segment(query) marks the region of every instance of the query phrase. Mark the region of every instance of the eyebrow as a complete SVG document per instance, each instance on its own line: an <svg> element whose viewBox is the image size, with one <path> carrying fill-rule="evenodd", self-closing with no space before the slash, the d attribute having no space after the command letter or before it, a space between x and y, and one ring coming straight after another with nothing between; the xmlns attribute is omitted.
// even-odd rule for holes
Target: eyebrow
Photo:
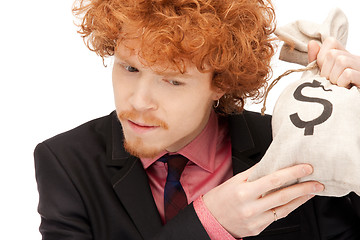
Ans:
<svg viewBox="0 0 360 240"><path fill-rule="evenodd" d="M184 78L189 78L191 77L191 73L190 75L186 70L183 74L179 71L174 70L170 69L166 69L162 71L156 71L155 69L151 69L157 74L166 77L176 77ZM129 59L118 54L115 54L114 57L119 61L128 64L133 67L138 68L134 62L133 62Z"/></svg>
<svg viewBox="0 0 360 240"><path fill-rule="evenodd" d="M116 60L117 60L124 63L128 64L132 66L135 66L136 64L127 58L121 56L117 54L114 55L115 59Z"/></svg>
<svg viewBox="0 0 360 240"><path fill-rule="evenodd" d="M170 71L166 72L156 72L159 73L161 75L168 77L178 77L185 78L189 78L192 76L187 72L182 73L179 71Z"/></svg>

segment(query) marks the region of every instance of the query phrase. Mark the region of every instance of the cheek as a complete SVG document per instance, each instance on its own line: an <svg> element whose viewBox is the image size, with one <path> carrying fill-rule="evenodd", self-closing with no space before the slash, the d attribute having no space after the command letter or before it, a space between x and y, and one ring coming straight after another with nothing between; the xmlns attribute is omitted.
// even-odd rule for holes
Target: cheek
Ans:
<svg viewBox="0 0 360 240"><path fill-rule="evenodd" d="M122 97L124 96L122 92L121 93L121 88L117 87L115 83L115 86L113 83L113 91L115 103L116 108L119 109L121 103L123 102Z"/></svg>
<svg viewBox="0 0 360 240"><path fill-rule="evenodd" d="M114 98L115 102L116 108L118 108L121 106L119 105L124 105L129 97L129 95L131 91L131 85L130 87L127 83L126 85L126 81L121 81L121 79L113 77L112 83L113 89Z"/></svg>
<svg viewBox="0 0 360 240"><path fill-rule="evenodd" d="M163 110L166 112L166 116L169 125L176 125L177 128L186 129L184 130L189 131L189 127L194 128L201 124L205 117L210 113L212 106L212 101L205 98L192 98L188 97L186 98L182 98L181 101L167 101L166 105Z"/></svg>

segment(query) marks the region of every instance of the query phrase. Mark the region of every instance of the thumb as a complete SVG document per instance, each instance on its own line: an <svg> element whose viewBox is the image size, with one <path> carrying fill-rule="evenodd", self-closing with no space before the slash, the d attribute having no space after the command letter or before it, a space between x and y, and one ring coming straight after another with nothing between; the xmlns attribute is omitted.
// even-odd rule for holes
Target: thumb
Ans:
<svg viewBox="0 0 360 240"><path fill-rule="evenodd" d="M246 182L254 169L255 169L258 164L257 162L256 164L251 167L248 169L235 175L234 178L235 178L239 181L244 182Z"/></svg>
<svg viewBox="0 0 360 240"><path fill-rule="evenodd" d="M317 56L320 50L320 46L319 45L316 41L312 40L308 43L308 62L310 63L316 60L317 58Z"/></svg>

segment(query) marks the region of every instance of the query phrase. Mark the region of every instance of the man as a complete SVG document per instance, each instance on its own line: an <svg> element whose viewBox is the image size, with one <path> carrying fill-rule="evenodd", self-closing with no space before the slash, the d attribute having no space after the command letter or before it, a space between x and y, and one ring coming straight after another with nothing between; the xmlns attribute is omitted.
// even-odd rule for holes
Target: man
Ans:
<svg viewBox="0 0 360 240"><path fill-rule="evenodd" d="M35 151L36 174L40 197L38 210L42 218L40 229L44 239L232 239L360 239L360 201L358 196L352 195L341 198L313 197L324 188L319 182L305 182L275 191L265 196L262 195L288 182L312 173L312 167L304 164L281 170L253 182L246 181L252 166L261 159L271 141L270 117L242 110L246 97L257 97L269 76L270 68L269 64L274 51L269 37L273 30L274 15L270 3L261 0L237 1L154 0L150 1L95 0L81 3L73 10L83 18L80 32L87 41L88 47L103 57L114 56L113 83L116 111L107 116L89 122L68 132L56 136L38 145ZM360 68L356 57L346 52L336 41L329 39L321 48L311 42L309 60L318 59L323 75L339 85L360 84L354 81ZM173 211L172 200L168 195L171 181L177 185L179 199L185 195L186 206L177 213ZM178 164L185 158L180 179L171 180L173 158Z"/></svg>

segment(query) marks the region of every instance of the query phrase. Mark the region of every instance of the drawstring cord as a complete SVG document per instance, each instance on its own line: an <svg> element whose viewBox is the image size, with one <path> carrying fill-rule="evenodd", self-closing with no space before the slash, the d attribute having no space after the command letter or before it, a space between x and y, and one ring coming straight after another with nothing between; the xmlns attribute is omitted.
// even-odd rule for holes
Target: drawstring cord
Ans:
<svg viewBox="0 0 360 240"><path fill-rule="evenodd" d="M305 68L288 70L272 81L268 87L267 88L265 92L263 106L261 110L261 115L265 115L267 98L270 91L282 78L292 73L297 72L303 72L315 69L315 68L319 68L315 60L313 63L306 67Z"/></svg>

